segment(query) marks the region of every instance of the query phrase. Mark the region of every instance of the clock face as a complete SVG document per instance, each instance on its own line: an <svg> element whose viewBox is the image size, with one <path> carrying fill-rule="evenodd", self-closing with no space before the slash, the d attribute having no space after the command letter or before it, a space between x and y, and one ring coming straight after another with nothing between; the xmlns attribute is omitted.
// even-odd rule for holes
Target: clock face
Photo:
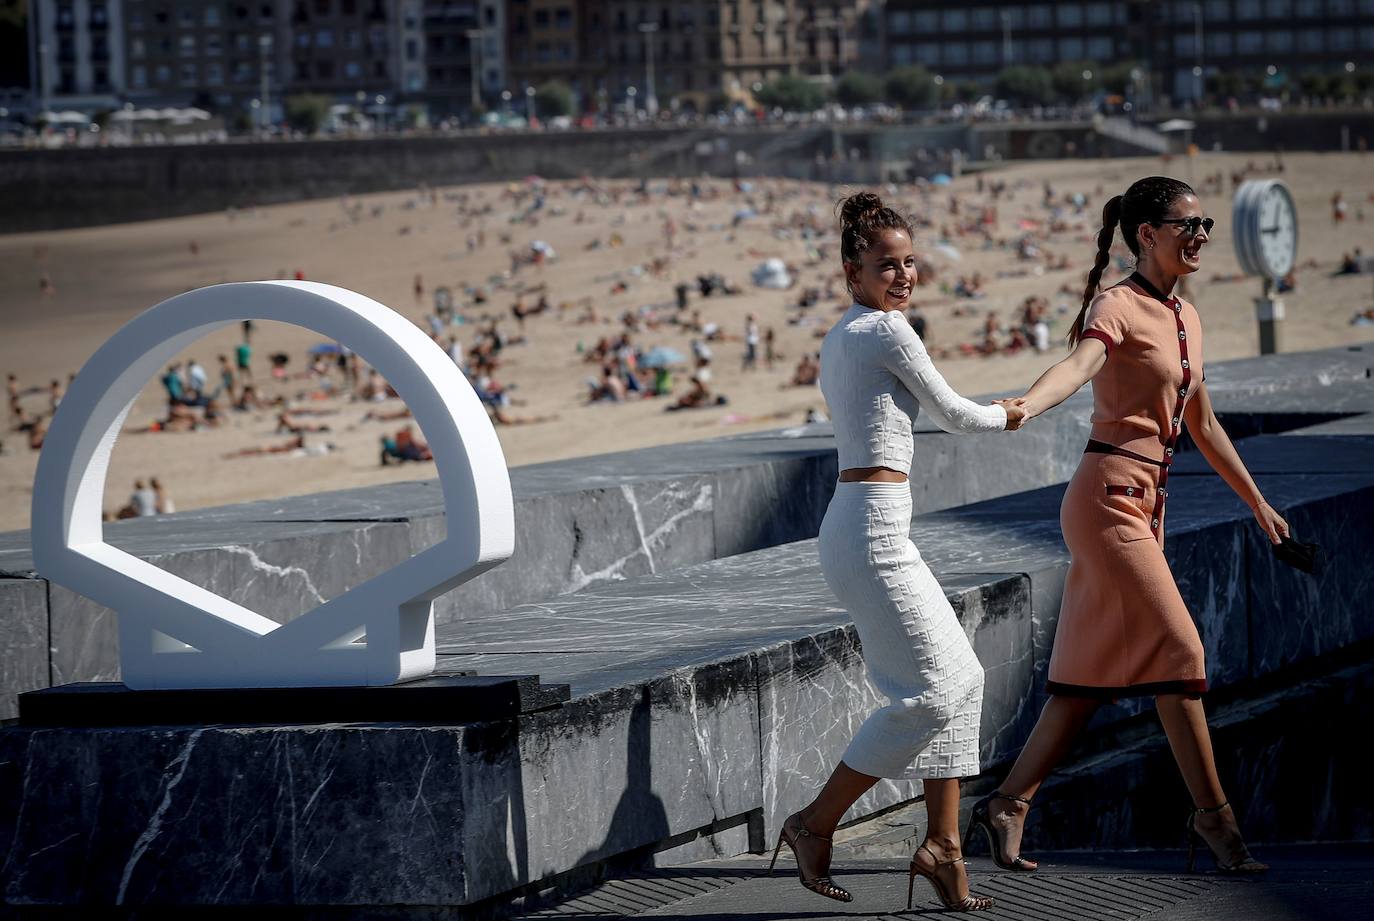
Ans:
<svg viewBox="0 0 1374 921"><path fill-rule="evenodd" d="M1274 183L1265 190L1255 211L1258 221L1258 245L1256 254L1266 274L1272 278L1280 278L1291 270L1295 262L1297 245L1297 219L1295 207L1290 195L1283 185Z"/></svg>

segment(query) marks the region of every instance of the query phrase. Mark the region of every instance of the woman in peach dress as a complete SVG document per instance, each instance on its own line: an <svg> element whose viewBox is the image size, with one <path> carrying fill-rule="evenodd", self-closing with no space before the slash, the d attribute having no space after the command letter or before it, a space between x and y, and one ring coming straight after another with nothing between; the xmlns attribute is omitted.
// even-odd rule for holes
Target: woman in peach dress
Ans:
<svg viewBox="0 0 1374 921"><path fill-rule="evenodd" d="M975 805L968 829L983 828L999 867L1033 871L1037 864L1020 856L1020 839L1032 796L1103 701L1151 694L1195 806L1187 818L1190 869L1197 842L1210 849L1220 870L1258 872L1267 867L1249 855L1217 774L1201 695L1207 688L1203 645L1165 559L1163 545L1169 469L1184 424L1206 460L1252 510L1259 526L1274 544L1289 533L1287 524L1265 501L1214 414L1205 388L1201 324L1195 308L1172 293L1179 278L1197 271L1213 225L1189 185L1163 176L1141 179L1105 205L1096 261L1088 281L1083 308L1070 332L1071 354L1046 372L1019 401L1029 419L1054 407L1092 379L1094 402L1090 442L1062 501L1061 524L1071 558L1049 671L1049 701L1013 769L997 791ZM1137 261L1135 272L1117 285L1097 294L1117 225Z"/></svg>

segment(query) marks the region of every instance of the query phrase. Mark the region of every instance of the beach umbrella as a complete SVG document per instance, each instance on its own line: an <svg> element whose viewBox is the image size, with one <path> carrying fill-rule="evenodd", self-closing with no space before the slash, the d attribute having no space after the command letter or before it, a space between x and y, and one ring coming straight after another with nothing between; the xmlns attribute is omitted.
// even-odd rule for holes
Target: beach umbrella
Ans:
<svg viewBox="0 0 1374 921"><path fill-rule="evenodd" d="M952 180L950 176L943 173L939 173L932 177L931 181L934 185L945 186L951 184Z"/></svg>
<svg viewBox="0 0 1374 921"><path fill-rule="evenodd" d="M640 362L641 366L647 368L665 367L685 362L685 356L670 347L662 346L656 346L644 355Z"/></svg>
<svg viewBox="0 0 1374 921"><path fill-rule="evenodd" d="M340 354L342 350L340 344L329 342L323 342L314 346L309 350L309 354L315 355L324 354Z"/></svg>

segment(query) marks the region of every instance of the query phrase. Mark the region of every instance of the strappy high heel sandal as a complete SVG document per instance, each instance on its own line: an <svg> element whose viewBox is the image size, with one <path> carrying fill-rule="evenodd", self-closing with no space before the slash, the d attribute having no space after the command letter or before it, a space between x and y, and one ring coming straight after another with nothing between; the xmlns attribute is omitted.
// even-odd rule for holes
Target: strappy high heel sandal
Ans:
<svg viewBox="0 0 1374 921"><path fill-rule="evenodd" d="M975 827L981 828L986 838L994 862L1000 869L1027 872L1032 872L1037 869L1037 865L1018 855L1009 858L1005 852L1002 840L993 826L990 815L990 804L993 799L999 798L1021 803L1029 807L1032 802L1028 799L995 791L974 804L964 836L962 846L966 851Z"/></svg>
<svg viewBox="0 0 1374 921"><path fill-rule="evenodd" d="M852 896L848 891L834 883L828 874L822 875L822 869L828 870L833 839L813 834L806 828L798 814L793 814L786 819L779 833L779 837L768 869L771 874L776 863L781 846L785 842L792 851L796 861L801 884L804 888L831 899L842 902L852 902Z"/></svg>
<svg viewBox="0 0 1374 921"><path fill-rule="evenodd" d="M938 860L933 852L925 844L921 844L911 859L908 884L908 896L906 910L911 912L913 905L914 880L918 874L930 882L940 900L947 909L968 912L985 910L993 907L994 901L991 897L968 895L958 900L946 887L945 883L936 875L941 867L965 863L963 856L944 861ZM934 870L928 871L917 863L917 857L922 850L929 854L934 864Z"/></svg>
<svg viewBox="0 0 1374 921"><path fill-rule="evenodd" d="M1222 859L1195 828L1195 820L1197 816L1219 813L1230 805L1228 800L1216 807L1196 808L1189 814L1186 824L1188 843L1187 872L1194 872L1196 850L1199 843L1212 855L1217 870L1223 873L1244 874L1259 873L1269 870L1268 866L1252 856L1242 843L1242 856L1231 864L1223 863Z"/></svg>

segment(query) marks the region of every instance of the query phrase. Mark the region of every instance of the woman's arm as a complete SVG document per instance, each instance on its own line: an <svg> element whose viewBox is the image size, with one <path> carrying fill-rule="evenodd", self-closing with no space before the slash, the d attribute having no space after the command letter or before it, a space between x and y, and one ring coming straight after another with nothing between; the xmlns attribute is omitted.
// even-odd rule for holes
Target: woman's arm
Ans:
<svg viewBox="0 0 1374 921"><path fill-rule="evenodd" d="M1266 502L1213 411L1205 384L1200 384L1196 393L1185 407L1184 418L1189 433L1209 464L1251 509L1259 525L1273 543L1280 543L1280 536L1289 536L1289 527L1280 515Z"/></svg>
<svg viewBox="0 0 1374 921"><path fill-rule="evenodd" d="M1079 340L1074 350L1065 358L1045 371L1020 400L1026 411L1026 421L1055 407L1077 391L1100 370L1107 358L1106 346L1098 338L1086 337Z"/></svg>
<svg viewBox="0 0 1374 921"><path fill-rule="evenodd" d="M973 433L1007 430L1011 411L999 405L983 405L963 397L953 390L934 366L923 344L901 313L893 313L882 321L882 362L918 401L921 407L943 431L954 433Z"/></svg>

